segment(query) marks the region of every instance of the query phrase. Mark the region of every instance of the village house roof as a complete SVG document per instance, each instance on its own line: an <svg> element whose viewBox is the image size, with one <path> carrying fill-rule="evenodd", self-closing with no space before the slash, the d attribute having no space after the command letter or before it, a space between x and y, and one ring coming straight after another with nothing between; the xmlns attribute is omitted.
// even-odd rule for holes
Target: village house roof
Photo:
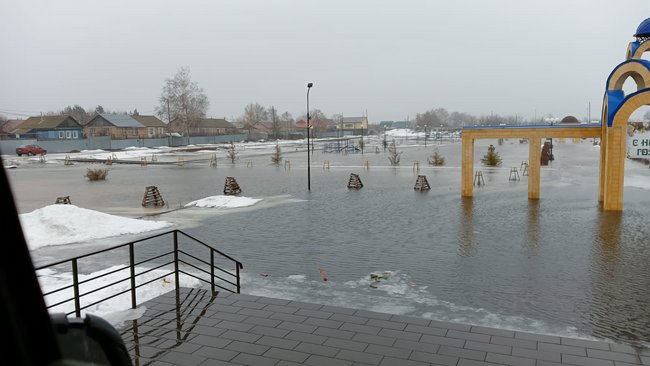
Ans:
<svg viewBox="0 0 650 366"><path fill-rule="evenodd" d="M151 115L152 116L146 115L135 115L131 117L143 125L147 127L167 127L167 124L162 121L155 116Z"/></svg>
<svg viewBox="0 0 650 366"><path fill-rule="evenodd" d="M236 128L233 124L224 119L212 118L204 118L199 121L195 126L197 128L213 128L232 129Z"/></svg>
<svg viewBox="0 0 650 366"><path fill-rule="evenodd" d="M59 115L55 116L42 116L30 117L18 125L12 133L28 133L34 130L48 130L67 127L70 128L82 128L82 126L72 117L68 115Z"/></svg>
<svg viewBox="0 0 650 366"><path fill-rule="evenodd" d="M10 133L14 130L15 130L17 126L24 122L24 120L20 119L10 119L0 124L0 133L6 133L4 134Z"/></svg>
<svg viewBox="0 0 650 366"><path fill-rule="evenodd" d="M146 126L129 115L119 114L110 114L104 113L96 116L86 125L92 126L95 120L102 119L104 120L116 127L125 128L142 128Z"/></svg>
<svg viewBox="0 0 650 366"><path fill-rule="evenodd" d="M343 119L343 123L361 123L365 121L366 121L366 117L344 117Z"/></svg>

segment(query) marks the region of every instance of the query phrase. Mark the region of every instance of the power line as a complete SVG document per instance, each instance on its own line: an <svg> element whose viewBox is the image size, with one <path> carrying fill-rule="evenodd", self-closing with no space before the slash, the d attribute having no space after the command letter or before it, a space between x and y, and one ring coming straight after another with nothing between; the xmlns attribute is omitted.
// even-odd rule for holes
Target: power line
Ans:
<svg viewBox="0 0 650 366"><path fill-rule="evenodd" d="M41 112L35 113L26 114L30 112L20 112L12 111L0 110L0 113L12 115L17 116L31 117L32 116L41 114L39 113Z"/></svg>

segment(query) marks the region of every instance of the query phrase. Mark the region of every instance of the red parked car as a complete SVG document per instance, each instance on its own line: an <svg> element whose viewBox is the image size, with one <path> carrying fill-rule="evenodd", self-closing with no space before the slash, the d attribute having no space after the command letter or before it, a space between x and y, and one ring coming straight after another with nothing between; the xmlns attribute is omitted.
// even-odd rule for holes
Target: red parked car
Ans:
<svg viewBox="0 0 650 366"><path fill-rule="evenodd" d="M41 147L37 145L25 145L16 148L16 153L18 156L22 156L24 154L31 156L32 155L38 155L42 154L45 155L47 151Z"/></svg>

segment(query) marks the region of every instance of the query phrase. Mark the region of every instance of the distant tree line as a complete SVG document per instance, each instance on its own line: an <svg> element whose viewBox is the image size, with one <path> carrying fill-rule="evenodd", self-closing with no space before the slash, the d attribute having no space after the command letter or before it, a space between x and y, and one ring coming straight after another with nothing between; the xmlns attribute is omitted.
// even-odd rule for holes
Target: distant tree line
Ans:
<svg viewBox="0 0 650 366"><path fill-rule="evenodd" d="M181 67L172 77L165 79L155 112L164 122L177 121L188 130L205 117L209 106L209 99L201 87L190 78L190 67ZM503 115L493 113L478 115L454 111L450 112L444 108L433 108L415 115L415 120L409 120L411 127L421 131L426 129L433 130L437 128L459 128L469 125L488 125L505 124L509 125L532 124L543 124L552 114L529 120L517 114ZM255 101L245 106L242 115L235 118L235 123L240 127L247 127L251 130L256 129L261 122L270 123L274 135L279 136L281 131L291 128L297 120L307 120L307 115L305 111L295 119L289 111L279 113L275 106L266 107ZM99 113L110 113L138 115L137 109L130 111L110 111L105 109L100 105L94 108L84 108L78 105L64 107L61 111L45 113L46 115L69 114L82 124L86 123ZM339 113L333 114L329 117L322 111L317 108L309 111L311 125L315 132L322 132L331 126L332 122L338 123L343 120L343 115ZM643 116L644 120L650 120L650 110L645 112ZM5 116L0 115L0 122L6 120Z"/></svg>
<svg viewBox="0 0 650 366"><path fill-rule="evenodd" d="M75 104L74 106L67 106L59 111L49 111L43 114L47 116L60 115L69 115L82 125L86 124L96 116L103 113L112 114L135 115L139 115L137 108L132 111L112 110L105 109L100 105L93 108L89 108L85 109L79 105Z"/></svg>
<svg viewBox="0 0 650 366"><path fill-rule="evenodd" d="M503 124L514 125L531 123L520 115L503 115L495 114L475 116L471 114L460 112L449 112L444 108L434 108L422 113L417 113L414 127L419 130L424 130L426 126L433 129L438 127L453 128L459 128L466 125L490 125Z"/></svg>

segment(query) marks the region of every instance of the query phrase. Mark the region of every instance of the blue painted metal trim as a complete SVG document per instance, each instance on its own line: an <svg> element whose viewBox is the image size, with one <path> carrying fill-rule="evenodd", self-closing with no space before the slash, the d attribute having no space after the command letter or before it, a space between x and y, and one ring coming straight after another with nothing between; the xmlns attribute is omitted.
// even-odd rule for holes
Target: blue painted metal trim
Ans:
<svg viewBox="0 0 650 366"><path fill-rule="evenodd" d="M607 92L607 121L608 127L612 127L613 118L616 112L620 107L622 103L625 98L625 93L621 90L612 90Z"/></svg>
<svg viewBox="0 0 650 366"><path fill-rule="evenodd" d="M642 59L631 59L623 62L617 65L612 71L609 75L606 80L605 90L608 90L609 83L611 78L616 71L624 65L628 63L638 63L640 64L650 71L650 61Z"/></svg>
<svg viewBox="0 0 650 366"><path fill-rule="evenodd" d="M608 108L608 115L612 115L611 116L611 118L608 116L608 127L612 127L613 121L615 117L616 114L625 103L630 99L640 94L646 93L650 93L650 88L646 88L633 93L632 93L628 95L618 103L613 110L609 110L609 105ZM611 102L607 104L611 105Z"/></svg>
<svg viewBox="0 0 650 366"><path fill-rule="evenodd" d="M639 47L640 45L641 44L637 41L633 42L630 42L630 46L631 54L630 54L631 56L634 55L634 54Z"/></svg>

